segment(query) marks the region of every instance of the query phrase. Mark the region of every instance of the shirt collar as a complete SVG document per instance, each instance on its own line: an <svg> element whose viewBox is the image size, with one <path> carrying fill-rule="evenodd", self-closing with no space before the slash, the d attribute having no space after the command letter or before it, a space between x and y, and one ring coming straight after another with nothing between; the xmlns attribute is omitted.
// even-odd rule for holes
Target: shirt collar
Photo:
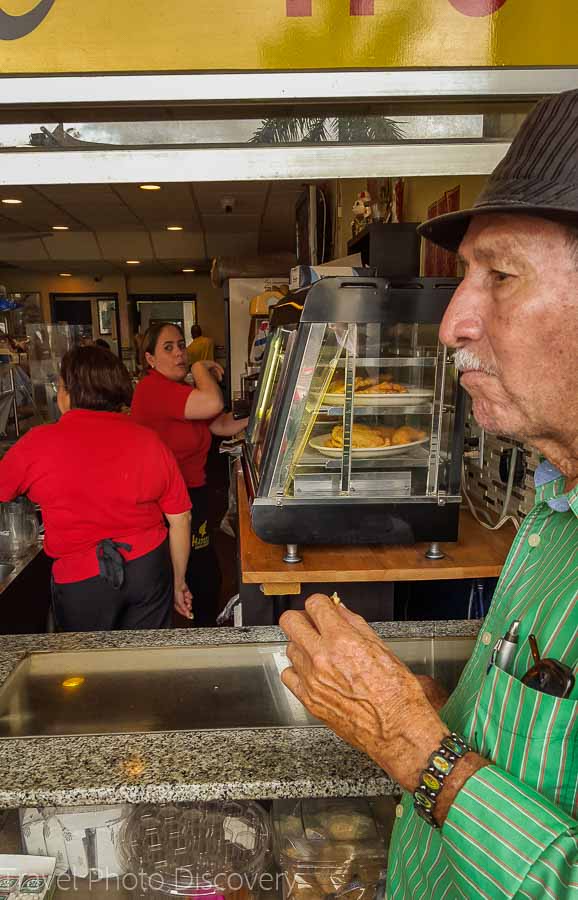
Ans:
<svg viewBox="0 0 578 900"><path fill-rule="evenodd" d="M567 512L572 510L578 518L578 486L569 492L564 493L565 479L559 470L547 460L543 460L536 469L535 476L536 498L538 502L544 502L552 509L557 512Z"/></svg>

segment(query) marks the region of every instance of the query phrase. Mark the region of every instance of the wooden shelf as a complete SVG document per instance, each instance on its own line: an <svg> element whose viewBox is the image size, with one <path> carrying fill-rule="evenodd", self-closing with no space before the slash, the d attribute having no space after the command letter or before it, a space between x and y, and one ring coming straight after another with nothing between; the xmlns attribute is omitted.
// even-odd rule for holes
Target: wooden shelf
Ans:
<svg viewBox="0 0 578 900"><path fill-rule="evenodd" d="M316 582L386 582L486 578L499 576L515 535L515 528L509 524L496 532L491 532L479 525L469 512L461 511L459 542L442 544L442 549L446 556L441 560L427 560L424 555L428 545L390 546L381 545L363 546L299 546L302 563L288 564L283 562L284 546L265 543L257 537L251 527L249 506L244 482L241 472L237 470L237 488L242 581L246 584L263 584L265 593L282 593L281 587L286 584L288 593L296 593L296 584ZM268 590L274 584L275 591Z"/></svg>

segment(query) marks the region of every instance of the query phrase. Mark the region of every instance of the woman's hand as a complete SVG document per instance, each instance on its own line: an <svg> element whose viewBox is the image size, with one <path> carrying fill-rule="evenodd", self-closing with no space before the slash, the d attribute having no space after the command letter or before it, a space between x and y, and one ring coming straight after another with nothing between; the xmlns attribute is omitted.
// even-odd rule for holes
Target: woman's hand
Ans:
<svg viewBox="0 0 578 900"><path fill-rule="evenodd" d="M190 620L194 618L192 610L192 595L188 587L184 581L174 585L174 608L180 615Z"/></svg>
<svg viewBox="0 0 578 900"><path fill-rule="evenodd" d="M315 594L306 601L306 612L290 611L281 616L280 624L290 640L287 655L292 665L282 673L283 682L313 714L349 743L366 753L406 789L413 791L430 755L449 732L428 700L417 678L385 645L364 620L341 605L336 606L326 595Z"/></svg>
<svg viewBox="0 0 578 900"><path fill-rule="evenodd" d="M214 420L209 427L212 434L222 437L231 437L239 433L247 427L249 420L248 418L238 420L234 419L233 414L230 412L223 413Z"/></svg>
<svg viewBox="0 0 578 900"><path fill-rule="evenodd" d="M196 367L201 367L210 373L214 377L216 381L220 383L224 375L224 369L220 364L212 360L202 360L193 364L191 371L191 373L195 379L195 371Z"/></svg>

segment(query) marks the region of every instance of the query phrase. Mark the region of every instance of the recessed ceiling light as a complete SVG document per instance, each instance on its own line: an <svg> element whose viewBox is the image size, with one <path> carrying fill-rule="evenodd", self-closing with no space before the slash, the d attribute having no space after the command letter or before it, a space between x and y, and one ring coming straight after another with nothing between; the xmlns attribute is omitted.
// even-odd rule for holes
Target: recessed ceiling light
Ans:
<svg viewBox="0 0 578 900"><path fill-rule="evenodd" d="M183 268L181 271L184 273L192 273L196 271L195 268Z"/></svg>
<svg viewBox="0 0 578 900"><path fill-rule="evenodd" d="M161 190L161 186L156 184L144 184L139 186L141 190L150 191L156 191Z"/></svg>
<svg viewBox="0 0 578 900"><path fill-rule="evenodd" d="M60 277L72 277L71 274L72 273L68 273L62 272L64 273L59 273Z"/></svg>
<svg viewBox="0 0 578 900"><path fill-rule="evenodd" d="M131 265L138 265L142 262L139 260L134 260L130 259L132 260L125 260L126 264Z"/></svg>
<svg viewBox="0 0 578 900"><path fill-rule="evenodd" d="M177 225L169 225L171 226L167 226L167 230L170 231L183 231L183 226Z"/></svg>
<svg viewBox="0 0 578 900"><path fill-rule="evenodd" d="M51 230L60 231L67 231L69 230L69 226L59 225L53 225Z"/></svg>
<svg viewBox="0 0 578 900"><path fill-rule="evenodd" d="M23 201L21 199L11 198L6 198L1 201L3 204L12 205L18 205L22 204Z"/></svg>

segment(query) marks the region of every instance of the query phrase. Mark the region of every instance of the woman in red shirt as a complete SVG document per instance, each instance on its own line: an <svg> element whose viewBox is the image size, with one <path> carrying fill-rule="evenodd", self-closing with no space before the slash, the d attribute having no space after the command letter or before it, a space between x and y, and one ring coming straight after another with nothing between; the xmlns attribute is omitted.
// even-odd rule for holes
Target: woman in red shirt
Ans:
<svg viewBox="0 0 578 900"><path fill-rule="evenodd" d="M144 337L143 348L147 371L135 389L131 410L135 421L154 429L173 452L182 471L192 504L192 539L186 581L193 595L196 625L214 625L216 617L220 590L220 571L208 528L208 502L205 467L213 435L228 437L240 431L247 422L235 421L230 413L223 413L223 397L219 384L223 374L222 367L212 361L201 361L194 364L191 371L195 387L185 382L188 371L184 333L174 324L160 323L150 328ZM180 610L188 618L192 618L192 605Z"/></svg>
<svg viewBox="0 0 578 900"><path fill-rule="evenodd" d="M131 403L132 386L129 373L117 357L105 349L90 346L73 348L63 358L57 399L61 417L57 423L36 427L19 439L0 463L0 500L9 501L22 493L41 506L45 528L45 552L53 558L53 609L56 627L64 631L88 631L171 627L173 603L180 608L191 599L184 579L190 541L190 500L176 461L159 437L120 411Z"/></svg>

